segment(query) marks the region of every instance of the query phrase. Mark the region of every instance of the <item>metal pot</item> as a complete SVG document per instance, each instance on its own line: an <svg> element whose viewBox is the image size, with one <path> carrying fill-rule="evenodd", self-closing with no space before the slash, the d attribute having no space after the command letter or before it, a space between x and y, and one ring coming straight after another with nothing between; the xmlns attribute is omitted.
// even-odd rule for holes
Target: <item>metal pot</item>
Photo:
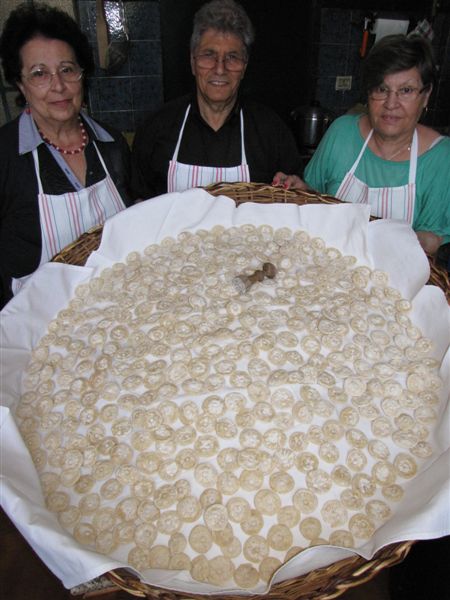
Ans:
<svg viewBox="0 0 450 600"><path fill-rule="evenodd" d="M319 102L315 101L308 106L301 106L292 110L291 117L293 124L293 128L300 148L316 148L328 127L333 120L333 115L328 110L321 108Z"/></svg>

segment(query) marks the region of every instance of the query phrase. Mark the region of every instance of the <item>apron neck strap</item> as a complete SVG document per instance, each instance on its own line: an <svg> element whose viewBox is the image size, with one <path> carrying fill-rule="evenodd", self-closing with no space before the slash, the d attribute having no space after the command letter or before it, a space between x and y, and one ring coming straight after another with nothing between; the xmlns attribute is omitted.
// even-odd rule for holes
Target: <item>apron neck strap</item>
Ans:
<svg viewBox="0 0 450 600"><path fill-rule="evenodd" d="M413 135L410 153L409 172L408 183L414 183L416 178L417 165L418 153L418 138L417 129L415 129ZM366 149L371 138L373 134L374 129L371 129L360 151L349 172L353 175L354 174L363 154Z"/></svg>
<svg viewBox="0 0 450 600"><path fill-rule="evenodd" d="M178 159L178 155L185 126L189 113L191 107L190 103L186 110L182 125L179 134L177 142L172 159L175 163Z"/></svg>
<svg viewBox="0 0 450 600"><path fill-rule="evenodd" d="M244 138L244 126L243 111L241 107L240 114L241 135L241 163L247 165L247 161L246 156Z"/></svg>
<svg viewBox="0 0 450 600"><path fill-rule="evenodd" d="M373 129L371 129L360 151L349 172L351 175L355 175L354 174L363 154L373 134Z"/></svg>
<svg viewBox="0 0 450 600"><path fill-rule="evenodd" d="M78 191L84 188L84 187L75 175L60 153L50 145L46 144L59 166L65 174L74 188ZM32 152L33 159L34 161L39 193L44 193L40 174L40 169L37 148L34 148ZM93 139L93 144L106 175L107 177L109 173L104 160L94 140Z"/></svg>
<svg viewBox="0 0 450 600"><path fill-rule="evenodd" d="M417 166L418 154L418 138L417 129L415 129L414 132L411 147L410 155L409 176L409 183L415 183L416 177Z"/></svg>
<svg viewBox="0 0 450 600"><path fill-rule="evenodd" d="M191 105L189 104L186 110L182 125L179 134L177 142L172 159L175 163L178 159L178 155L185 126L188 116L190 111ZM247 164L245 149L244 136L244 125L243 112L241 108L240 113L241 141L241 160L242 164Z"/></svg>

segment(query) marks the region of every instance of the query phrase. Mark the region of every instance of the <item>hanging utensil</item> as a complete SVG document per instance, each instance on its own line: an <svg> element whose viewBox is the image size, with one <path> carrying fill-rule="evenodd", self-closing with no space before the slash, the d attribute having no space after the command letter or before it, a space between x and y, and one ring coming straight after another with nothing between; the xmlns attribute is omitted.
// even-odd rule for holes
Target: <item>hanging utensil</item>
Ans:
<svg viewBox="0 0 450 600"><path fill-rule="evenodd" d="M108 60L107 73L112 74L119 70L126 61L128 57L129 43L129 37L125 14L124 5L122 0L116 0L108 4L109 8L106 13L110 34L110 41L108 49Z"/></svg>
<svg viewBox="0 0 450 600"><path fill-rule="evenodd" d="M359 51L361 58L364 58L366 54L368 41L369 33L369 27L370 19L368 18L364 18L364 27L362 41L361 46Z"/></svg>
<svg viewBox="0 0 450 600"><path fill-rule="evenodd" d="M106 69L108 64L108 57L107 59L109 40L108 26L107 24L104 9L103 0L96 0L96 25L98 49L98 60L100 68Z"/></svg>
<svg viewBox="0 0 450 600"><path fill-rule="evenodd" d="M99 52L99 66L106 70L107 74L112 74L118 71L128 58L129 38L123 3L121 0L116 0L113 2L106 2L103 0L96 0L97 28L97 36Z"/></svg>

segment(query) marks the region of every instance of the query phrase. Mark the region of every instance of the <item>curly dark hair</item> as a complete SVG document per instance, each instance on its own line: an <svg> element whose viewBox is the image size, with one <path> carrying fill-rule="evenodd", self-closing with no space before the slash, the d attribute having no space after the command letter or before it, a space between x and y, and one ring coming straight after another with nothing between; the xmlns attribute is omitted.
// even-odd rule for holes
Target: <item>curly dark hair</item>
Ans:
<svg viewBox="0 0 450 600"><path fill-rule="evenodd" d="M22 65L20 50L29 40L40 36L50 39L57 39L65 42L73 49L79 65L87 76L94 71L94 60L92 50L86 35L81 30L73 18L64 11L47 5L43 3L35 4L23 3L11 12L5 23L0 39L0 56L6 81L12 85L16 85L20 81ZM25 100L21 93L18 99L18 105L25 105Z"/></svg>
<svg viewBox="0 0 450 600"><path fill-rule="evenodd" d="M416 67L420 74L424 88L430 88L436 81L436 69L431 44L426 38L416 35L393 34L384 37L373 46L364 62L362 75L363 89L368 92L383 82L385 76Z"/></svg>
<svg viewBox="0 0 450 600"><path fill-rule="evenodd" d="M230 33L235 35L241 39L246 51L248 57L249 51L254 39L254 28L247 14L242 6L233 0L212 0L200 8L195 15L194 20L194 25L190 45L191 52L194 52L200 41L200 38L207 29L214 29L224 33Z"/></svg>

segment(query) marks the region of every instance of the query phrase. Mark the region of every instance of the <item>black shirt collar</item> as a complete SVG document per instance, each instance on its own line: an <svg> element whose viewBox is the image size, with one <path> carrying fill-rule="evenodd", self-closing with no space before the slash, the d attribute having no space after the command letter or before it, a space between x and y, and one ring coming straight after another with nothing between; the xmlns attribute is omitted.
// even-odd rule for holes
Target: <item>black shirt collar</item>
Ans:
<svg viewBox="0 0 450 600"><path fill-rule="evenodd" d="M197 99L197 95L194 91L191 96L191 102L190 100L191 108L191 113L197 118L201 120L205 125L210 126L206 122L201 115ZM237 99L224 124L225 124L239 117L240 111L242 107L242 103L240 98L238 95Z"/></svg>

